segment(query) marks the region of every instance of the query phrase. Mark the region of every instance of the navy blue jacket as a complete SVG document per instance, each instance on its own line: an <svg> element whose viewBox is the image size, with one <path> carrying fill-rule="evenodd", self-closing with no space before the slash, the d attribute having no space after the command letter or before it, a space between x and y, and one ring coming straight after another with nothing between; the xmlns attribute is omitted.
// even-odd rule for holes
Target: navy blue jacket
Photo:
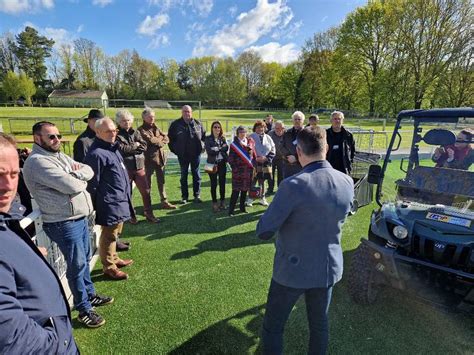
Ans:
<svg viewBox="0 0 474 355"><path fill-rule="evenodd" d="M129 178L121 155L118 149L118 142L112 144L104 141L96 137L85 159L85 164L89 165L94 171L94 177L88 181L88 191L91 195L92 200L96 213L96 224L104 226L112 226L130 219L130 208L131 202Z"/></svg>
<svg viewBox="0 0 474 355"><path fill-rule="evenodd" d="M9 215L0 213L0 354L74 354L79 353L72 334L69 306L59 279L55 273L28 236L20 227L19 221L22 217L21 211L17 206L13 205Z"/></svg>
<svg viewBox="0 0 474 355"><path fill-rule="evenodd" d="M341 245L341 229L347 215L350 210L354 195L354 188L352 178L332 168L326 160L310 163L300 172L284 180L279 186L276 194L272 202L257 224L257 235L263 239L268 239L276 232L276 251L274 259L273 278L278 283L288 287L297 288L329 287L341 279L343 268L343 257Z"/></svg>

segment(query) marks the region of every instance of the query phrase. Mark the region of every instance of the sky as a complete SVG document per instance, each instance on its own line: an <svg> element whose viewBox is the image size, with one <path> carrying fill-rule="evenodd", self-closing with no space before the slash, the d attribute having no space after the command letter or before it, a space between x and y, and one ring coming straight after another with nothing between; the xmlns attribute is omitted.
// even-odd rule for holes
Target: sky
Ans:
<svg viewBox="0 0 474 355"><path fill-rule="evenodd" d="M64 43L71 43L75 39L83 37L93 41L109 55L115 55L125 49L136 49L142 57L159 62L163 58L175 59L180 62L192 57L210 55L225 57L237 57L241 52L251 49L259 53L263 60L267 62L275 61L284 64L296 59L304 43L316 33L340 24L348 14L358 7L366 4L368 0L241 0L237 1L221 0L23 0L0 0L0 35L8 31L18 35L27 25L37 29L39 33L55 40L57 45Z"/></svg>

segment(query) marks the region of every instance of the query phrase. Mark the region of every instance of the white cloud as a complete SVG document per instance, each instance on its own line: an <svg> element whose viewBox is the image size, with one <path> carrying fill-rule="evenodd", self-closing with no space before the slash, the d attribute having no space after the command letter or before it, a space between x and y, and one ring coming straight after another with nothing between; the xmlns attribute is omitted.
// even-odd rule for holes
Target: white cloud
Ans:
<svg viewBox="0 0 474 355"><path fill-rule="evenodd" d="M92 4L96 6L103 7L104 7L112 3L114 1L112 0L92 0Z"/></svg>
<svg viewBox="0 0 474 355"><path fill-rule="evenodd" d="M328 16L324 16L321 20L322 24L323 23L328 19Z"/></svg>
<svg viewBox="0 0 474 355"><path fill-rule="evenodd" d="M231 7L228 10L229 13L231 17L234 17L236 14L238 10L237 6L235 5Z"/></svg>
<svg viewBox="0 0 474 355"><path fill-rule="evenodd" d="M84 25L82 24L80 25L79 25L76 31L77 33L81 33L83 31L84 27Z"/></svg>
<svg viewBox="0 0 474 355"><path fill-rule="evenodd" d="M189 5L193 6L193 11L197 13L199 16L204 17L208 16L211 11L212 11L213 5L213 0L189 0Z"/></svg>
<svg viewBox="0 0 474 355"><path fill-rule="evenodd" d="M299 31L303 24L303 21L300 20L300 21L292 23L290 25L277 30L272 33L271 38L275 40L278 40L282 38L288 39L292 39L298 35Z"/></svg>
<svg viewBox="0 0 474 355"><path fill-rule="evenodd" d="M14 14L36 12L43 8L50 9L54 7L54 0L0 0L0 12L6 12L4 13Z"/></svg>
<svg viewBox="0 0 474 355"><path fill-rule="evenodd" d="M164 47L170 45L170 43L169 36L166 34L159 34L155 36L147 47L148 48L152 49L156 49L162 47Z"/></svg>
<svg viewBox="0 0 474 355"><path fill-rule="evenodd" d="M201 33L204 31L205 27L203 23L195 22L190 25L187 26L187 31L185 34L185 41L189 43L194 41L199 37L199 33Z"/></svg>
<svg viewBox="0 0 474 355"><path fill-rule="evenodd" d="M276 42L270 42L266 44L261 46L251 46L245 50L251 50L259 54L264 62L277 62L282 64L286 64L290 62L295 61L298 57L300 53L295 43L290 43L285 45L281 45Z"/></svg>
<svg viewBox="0 0 474 355"><path fill-rule="evenodd" d="M214 55L219 56L233 56L239 48L244 48L255 43L264 36L269 34L276 29L286 27L291 21L293 17L292 11L286 4L285 0L280 0L270 3L266 0L258 0L256 6L248 12L244 12L239 15L234 24L224 26L213 35L202 35L193 50L192 56Z"/></svg>
<svg viewBox="0 0 474 355"><path fill-rule="evenodd" d="M158 30L164 26L169 23L169 16L166 14L158 14L153 17L152 17L148 15L141 23L137 29L137 33L148 36L151 36L155 35Z"/></svg>

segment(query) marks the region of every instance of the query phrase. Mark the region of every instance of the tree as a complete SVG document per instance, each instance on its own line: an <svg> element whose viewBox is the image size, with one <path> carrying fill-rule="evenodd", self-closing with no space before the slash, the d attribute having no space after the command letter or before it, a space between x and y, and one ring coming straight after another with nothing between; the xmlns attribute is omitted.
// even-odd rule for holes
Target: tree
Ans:
<svg viewBox="0 0 474 355"><path fill-rule="evenodd" d="M398 22L396 27L400 29L403 35L402 49L406 57L412 79L411 91L415 110L421 108L426 94L433 86L441 75L446 72L452 63L465 54L465 49L473 46L471 25L474 19L472 6L470 0L415 0L401 3L398 8Z"/></svg>
<svg viewBox="0 0 474 355"><path fill-rule="evenodd" d="M238 69L239 69L245 81L245 86L247 98L250 102L255 102L257 98L257 94L262 74L262 60L259 54L251 50L247 50L240 54L237 60Z"/></svg>
<svg viewBox="0 0 474 355"><path fill-rule="evenodd" d="M297 83L300 77L301 73L298 63L290 63L282 70L281 74L277 80L276 87L276 98L282 100L286 108L295 108L295 98Z"/></svg>
<svg viewBox="0 0 474 355"><path fill-rule="evenodd" d="M159 97L170 100L178 100L183 97L185 93L183 89L180 88L178 81L180 71L180 67L176 61L172 59L164 59L161 64L161 80L160 84Z"/></svg>
<svg viewBox="0 0 474 355"><path fill-rule="evenodd" d="M98 89L102 78L102 66L104 58L103 51L92 41L84 38L80 38L74 41L74 50L73 59L77 74L77 79L84 90L85 89Z"/></svg>
<svg viewBox="0 0 474 355"><path fill-rule="evenodd" d="M8 71L4 79L3 84L3 89L7 96L11 98L15 103L20 97L24 97L27 103L27 104L31 104L31 98L36 92L36 88L34 83L32 79L28 78L26 74L22 72L19 76L12 71Z"/></svg>
<svg viewBox="0 0 474 355"><path fill-rule="evenodd" d="M11 33L7 32L0 37L0 80L4 78L8 71L15 72L18 68L18 60L15 54L15 38Z"/></svg>
<svg viewBox="0 0 474 355"><path fill-rule="evenodd" d="M44 86L43 82L46 78L47 69L45 65L45 58L50 57L54 41L44 36L40 36L37 30L31 27L26 26L24 31L16 36L15 55L17 56L19 63L19 68L24 71L27 76L33 79L36 85Z"/></svg>
<svg viewBox="0 0 474 355"><path fill-rule="evenodd" d="M260 84L258 88L258 104L268 107L283 107L283 100L279 97L278 93L278 89L277 85L282 73L284 68L281 64L274 62L270 63L262 63L262 67Z"/></svg>

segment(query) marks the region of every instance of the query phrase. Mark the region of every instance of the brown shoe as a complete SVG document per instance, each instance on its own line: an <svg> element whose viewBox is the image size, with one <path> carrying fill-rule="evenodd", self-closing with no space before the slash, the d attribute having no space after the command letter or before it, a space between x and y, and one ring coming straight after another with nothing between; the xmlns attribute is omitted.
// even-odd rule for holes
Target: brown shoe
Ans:
<svg viewBox="0 0 474 355"><path fill-rule="evenodd" d="M158 224L156 223L160 223L160 219L157 218L151 214L146 214L145 217L148 222Z"/></svg>
<svg viewBox="0 0 474 355"><path fill-rule="evenodd" d="M136 217L132 217L128 222L133 225L139 224L138 223L138 219L137 221Z"/></svg>
<svg viewBox="0 0 474 355"><path fill-rule="evenodd" d="M108 269L103 271L104 275L109 278L115 280L124 280L128 279L128 274L118 269Z"/></svg>
<svg viewBox="0 0 474 355"><path fill-rule="evenodd" d="M167 201L163 201L165 202L162 202L161 207L164 209L171 209L169 210L175 209L178 207L172 204Z"/></svg>
<svg viewBox="0 0 474 355"><path fill-rule="evenodd" d="M213 202L212 205L212 209L214 213L215 213L219 212L220 208L218 203L217 202Z"/></svg>
<svg viewBox="0 0 474 355"><path fill-rule="evenodd" d="M117 241L116 246L116 250L120 252L123 251L128 251L130 248L130 243L128 242Z"/></svg>
<svg viewBox="0 0 474 355"><path fill-rule="evenodd" d="M132 264L133 264L134 261L131 259L122 259L115 263L115 265L119 268L120 268L128 266Z"/></svg>

